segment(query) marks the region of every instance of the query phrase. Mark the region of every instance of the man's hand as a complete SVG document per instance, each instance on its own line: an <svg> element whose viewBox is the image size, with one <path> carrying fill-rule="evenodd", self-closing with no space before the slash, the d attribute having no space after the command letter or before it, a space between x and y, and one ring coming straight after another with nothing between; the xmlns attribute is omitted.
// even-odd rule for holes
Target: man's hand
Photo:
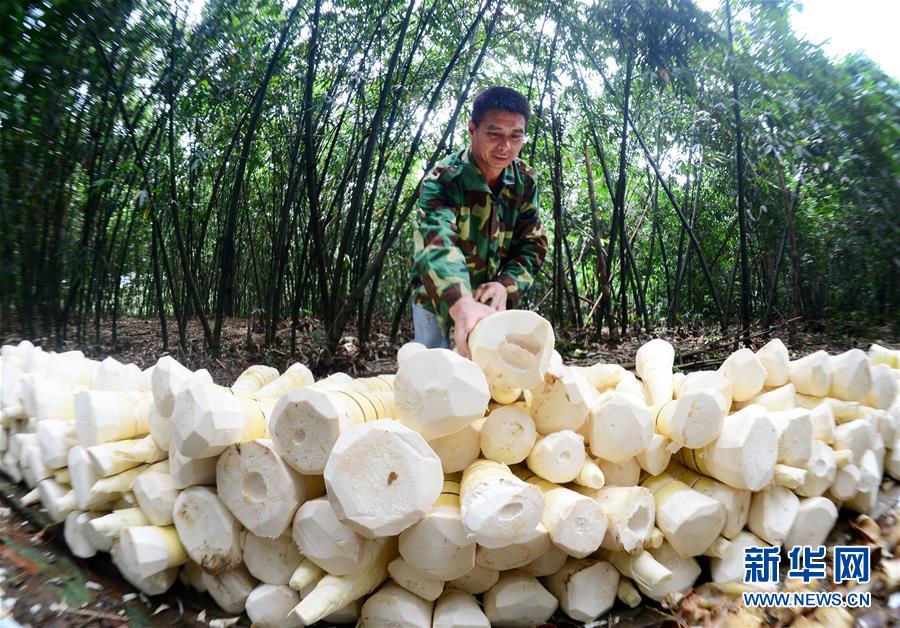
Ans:
<svg viewBox="0 0 900 628"><path fill-rule="evenodd" d="M506 310L507 294L507 288L501 283L495 281L482 284L475 290L474 299L482 303L487 304L490 300L490 307L497 312Z"/></svg>
<svg viewBox="0 0 900 628"><path fill-rule="evenodd" d="M464 357L471 358L467 343L468 335L480 320L494 313L494 309L483 304L470 297L462 297L450 308L449 312L454 322L454 339L457 352Z"/></svg>

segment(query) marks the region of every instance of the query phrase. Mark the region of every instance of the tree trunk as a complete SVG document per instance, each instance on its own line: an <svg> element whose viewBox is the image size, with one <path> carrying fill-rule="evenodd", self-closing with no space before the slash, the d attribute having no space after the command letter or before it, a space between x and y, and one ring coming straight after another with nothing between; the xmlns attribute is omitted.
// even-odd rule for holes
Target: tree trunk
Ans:
<svg viewBox="0 0 900 628"><path fill-rule="evenodd" d="M151 254L153 270L153 276L156 290L155 291L157 311L160 322L160 332L162 340L162 348L164 351L168 349L168 330L165 307L162 288L162 276L159 265L159 253L158 249L159 235L157 224L154 221L152 229L152 239Z"/></svg>
<svg viewBox="0 0 900 628"><path fill-rule="evenodd" d="M599 309L595 318L595 337L598 342L602 338L603 313L608 311L610 298L609 283L606 255L602 242L601 226L593 179L593 174L588 150L585 146L584 152L588 189L588 193L591 210L591 222L597 275L600 293Z"/></svg>
<svg viewBox="0 0 900 628"><path fill-rule="evenodd" d="M267 89L282 55L289 33L298 15L302 2L298 0L289 15L286 23L281 31L277 45L269 61L265 75L254 96L253 107L249 120L235 174L235 181L230 195L219 263L220 273L215 322L210 349L212 355L217 356L220 350L221 332L226 305L233 301L233 291L235 272L235 235L240 201L244 184L244 176L252 145L259 122Z"/></svg>
<svg viewBox="0 0 900 628"><path fill-rule="evenodd" d="M803 171L802 167L797 179L796 188L793 193L788 189L781 160L776 155L776 167L786 212L786 233L789 237L791 248L791 283L790 306L789 340L793 344L796 338L797 328L797 318L799 314L799 301L800 297L799 282L799 257L794 220L794 214L795 204L799 194ZM773 286L778 278L773 275ZM769 307L766 311L768 317ZM774 285L770 292L774 289Z"/></svg>
<svg viewBox="0 0 900 628"><path fill-rule="evenodd" d="M725 1L730 53L732 60L731 65L733 92L733 105L736 129L737 194L740 239L741 283L741 315L743 340L745 347L751 347L750 328L751 304L749 256L747 248L747 220L744 193L744 160L742 142L741 110L739 100L739 84L736 76L735 65L733 61L734 51L730 0Z"/></svg>
<svg viewBox="0 0 900 628"><path fill-rule="evenodd" d="M334 320L343 293L344 269L343 260L349 249L360 211L368 176L378 139L381 132L386 107L393 91L393 82L398 62L415 4L415 0L411 0L407 6L385 74L384 80L379 95L379 100L370 127L365 131L368 137L361 159L348 210L342 240L337 252L334 276L326 320Z"/></svg>
<svg viewBox="0 0 900 628"><path fill-rule="evenodd" d="M408 151L400 174L397 179L391 199L388 205L388 211L384 226L380 230L382 234L382 246L387 239L402 192L403 188L420 145L425 127L429 117L443 94L445 86L463 51L469 44L491 2L487 0L472 22L457 46L452 57L446 66L443 74L433 90L425 114L422 119ZM380 283L380 273L374 277L369 296L369 301L364 326L367 335L371 324ZM427 164L426 171L430 169L437 156L436 150ZM446 132L438 146L439 150L446 136Z"/></svg>
<svg viewBox="0 0 900 628"><path fill-rule="evenodd" d="M357 301L364 295L366 285L380 271L385 258L391 246L401 230L415 204L416 197L412 196L408 201L388 237L384 240L380 249L357 282L356 286L352 289L335 317L334 322L328 334L328 348L332 354L335 350ZM502 3L498 3L497 7L487 27L484 42L454 109L450 120L455 120L467 99L469 92L486 54L491 37L503 7ZM432 166L436 157L443 148L452 127L448 127L445 131L443 137L430 161L426 166L426 170Z"/></svg>
<svg viewBox="0 0 900 628"><path fill-rule="evenodd" d="M663 178L658 165L649 150L640 133L630 118L628 123L644 154L653 171L683 226L685 226L691 243L694 247L719 315L720 327L724 331L726 327L726 318L717 289L697 238L692 228L687 228L688 224L686 218L673 194ZM616 91L609 82L601 66L596 62L591 51L581 42L582 48L593 66L601 76L607 91L615 98Z"/></svg>
<svg viewBox="0 0 900 628"><path fill-rule="evenodd" d="M622 127L619 154L619 164L614 203L614 225L610 242L610 259L615 248L617 237L619 241L620 300L621 308L620 314L621 332L623 336L627 333L627 312L625 247L625 202L629 110L634 62L633 56L629 51L626 63L626 71L622 111Z"/></svg>

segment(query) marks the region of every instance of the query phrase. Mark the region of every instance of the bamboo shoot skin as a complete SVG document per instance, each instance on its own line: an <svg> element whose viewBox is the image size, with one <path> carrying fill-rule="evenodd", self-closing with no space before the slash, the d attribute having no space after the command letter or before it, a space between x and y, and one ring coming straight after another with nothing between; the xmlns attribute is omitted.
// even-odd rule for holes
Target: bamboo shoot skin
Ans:
<svg viewBox="0 0 900 628"><path fill-rule="evenodd" d="M142 579L146 579L162 571L187 563L188 557L173 526L160 527L156 526L134 526L124 529L121 533L118 541L119 563L127 563L130 567L130 571Z"/></svg>
<svg viewBox="0 0 900 628"><path fill-rule="evenodd" d="M286 533L275 539L258 536L248 532L243 541L243 561L249 573L262 583L272 585L288 585L293 574L302 557L290 534ZM295 602L288 610L294 608Z"/></svg>
<svg viewBox="0 0 900 628"><path fill-rule="evenodd" d="M477 547L475 561L477 565L502 572L523 567L545 553L549 548L551 543L547 529L540 523L525 540L497 548Z"/></svg>
<svg viewBox="0 0 900 628"><path fill-rule="evenodd" d="M810 497L805 499L801 499L799 503L796 516L789 532L784 541L784 547L789 548L800 545L807 545L815 547L824 544L838 517L838 509L830 500L824 497Z"/></svg>
<svg viewBox="0 0 900 628"><path fill-rule="evenodd" d="M332 575L345 575L353 572L361 560L366 541L365 538L340 521L328 499L324 496L306 502L297 510L293 520L292 535L294 542L305 557Z"/></svg>
<svg viewBox="0 0 900 628"><path fill-rule="evenodd" d="M244 612L247 599L251 592L260 584L249 573L242 564L233 569L216 574L204 571L202 575L202 580L209 594L222 610L228 613L237 614Z"/></svg>
<svg viewBox="0 0 900 628"><path fill-rule="evenodd" d="M828 395L832 381L832 366L827 352L821 350L790 362L789 367L791 382L794 383L796 392L805 395L816 397L824 397Z"/></svg>
<svg viewBox="0 0 900 628"><path fill-rule="evenodd" d="M179 538L191 560L195 562L212 575L222 574L238 567L243 561L240 538L243 528L213 491L206 487L191 487L181 492L174 505L173 519Z"/></svg>
<svg viewBox="0 0 900 628"><path fill-rule="evenodd" d="M478 602L472 595L460 590L448 589L436 600L434 608L432 628L490 628L490 622L482 610Z"/></svg>
<svg viewBox="0 0 900 628"><path fill-rule="evenodd" d="M377 591L368 597L362 606L358 625L364 627L389 626L393 628L418 628L431 625L433 609L433 603L418 596L401 587L392 581L388 581Z"/></svg>
<svg viewBox="0 0 900 628"><path fill-rule="evenodd" d="M777 387L782 386L788 383L790 375L789 366L789 354L787 349L783 342L778 338L774 338L756 352L756 356L766 371L766 377L763 385L770 387Z"/></svg>
<svg viewBox="0 0 900 628"><path fill-rule="evenodd" d="M300 599L294 590L284 585L275 585L263 583L255 587L249 594L245 603L245 610L253 625L262 628L290 628L299 627L303 625L298 619L290 615L291 610L299 603Z"/></svg>
<svg viewBox="0 0 900 628"><path fill-rule="evenodd" d="M646 343L638 349L635 359L635 369L638 375L644 382L647 392L647 404L652 407L658 408L673 400L673 370L675 351L671 344L664 340L656 338Z"/></svg>
<svg viewBox="0 0 900 628"><path fill-rule="evenodd" d="M445 474L460 472L481 455L481 438L480 431L485 419L478 419L455 433L428 441L428 444L441 460L442 469Z"/></svg>
<svg viewBox="0 0 900 628"><path fill-rule="evenodd" d="M428 349L417 353L401 363L394 384L394 394L397 417L402 424L420 433L427 441L457 432L473 421L483 417L490 399L490 394L484 373L472 362L447 349Z"/></svg>
<svg viewBox="0 0 900 628"><path fill-rule="evenodd" d="M501 574L499 581L484 594L484 611L493 626L500 628L509 626L536 625L543 624L551 617L558 607L558 600L532 576L520 571L511 571Z"/></svg>
<svg viewBox="0 0 900 628"><path fill-rule="evenodd" d="M440 596L444 589L444 581L428 575L412 566L400 556L389 563L388 572L392 580L399 586L413 594L429 602L433 602Z"/></svg>
<svg viewBox="0 0 900 628"><path fill-rule="evenodd" d="M476 565L466 574L447 583L451 587L466 592L472 595L476 595L484 593L496 584L499 580L500 572L496 570Z"/></svg>
<svg viewBox="0 0 900 628"><path fill-rule="evenodd" d="M462 522L460 513L459 482L449 478L444 483L442 494L421 520L400 533L398 546L400 555L410 564L428 575L438 579L448 581L465 576L475 567L476 545L475 540L466 529Z"/></svg>
<svg viewBox="0 0 900 628"><path fill-rule="evenodd" d="M718 372L731 382L733 391L732 396L733 401L738 402L747 401L761 391L767 376L767 372L763 365L756 357L752 350L744 348L731 354L720 367Z"/></svg>
<svg viewBox="0 0 900 628"><path fill-rule="evenodd" d="M617 392L605 395L591 411L588 427L590 451L594 456L614 462L622 462L644 451L650 443L653 432L653 424L650 413L643 404L627 393Z"/></svg>
<svg viewBox="0 0 900 628"><path fill-rule="evenodd" d="M672 576L652 587L641 587L641 592L651 599L659 602L674 601L675 596L679 596L693 586L701 572L700 564L692 557L681 556L669 543L663 543L660 547L649 550L650 555L667 570L671 572Z"/></svg>
<svg viewBox="0 0 900 628"><path fill-rule="evenodd" d="M619 573L609 562L587 559L571 559L556 574L543 578L543 584L559 601L560 608L575 621L592 622L611 609L615 601L619 580Z"/></svg>

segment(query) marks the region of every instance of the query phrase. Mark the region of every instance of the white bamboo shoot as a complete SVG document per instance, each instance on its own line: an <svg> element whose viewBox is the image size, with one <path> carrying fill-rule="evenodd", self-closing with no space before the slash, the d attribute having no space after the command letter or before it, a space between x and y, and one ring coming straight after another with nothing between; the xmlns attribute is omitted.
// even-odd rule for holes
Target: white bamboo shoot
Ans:
<svg viewBox="0 0 900 628"><path fill-rule="evenodd" d="M443 473L440 460L420 434L393 420L384 419L354 426L340 434L325 468L324 477L329 501L340 519L353 529L367 537L385 536L397 534L420 519L440 495L443 484ZM406 364L415 360L417 356L413 356Z"/></svg>

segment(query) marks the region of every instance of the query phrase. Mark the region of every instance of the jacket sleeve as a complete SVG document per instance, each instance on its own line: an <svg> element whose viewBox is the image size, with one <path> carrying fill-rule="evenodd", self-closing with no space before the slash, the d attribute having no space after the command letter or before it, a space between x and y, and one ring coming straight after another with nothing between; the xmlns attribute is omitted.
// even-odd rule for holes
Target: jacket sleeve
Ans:
<svg viewBox="0 0 900 628"><path fill-rule="evenodd" d="M439 316L449 319L449 309L460 297L472 295L470 280L464 255L457 245L458 239L457 214L458 206L447 186L450 181L447 170L439 167L431 171L423 181L416 210L414 236L414 264L424 287L434 303Z"/></svg>
<svg viewBox="0 0 900 628"><path fill-rule="evenodd" d="M521 299L522 294L530 288L547 254L548 240L540 218L539 207L539 189L533 178L529 178L530 185L526 186L525 197L513 230L513 237L504 262L498 274L497 281L506 286L509 305L515 307Z"/></svg>

